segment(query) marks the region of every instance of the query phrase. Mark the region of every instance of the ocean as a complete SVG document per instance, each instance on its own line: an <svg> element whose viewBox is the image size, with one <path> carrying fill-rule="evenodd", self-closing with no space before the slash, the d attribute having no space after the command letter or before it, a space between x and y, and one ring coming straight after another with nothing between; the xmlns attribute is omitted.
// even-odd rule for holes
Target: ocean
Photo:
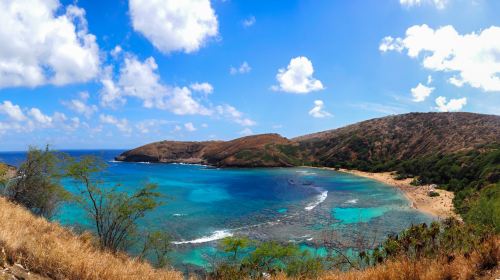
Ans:
<svg viewBox="0 0 500 280"><path fill-rule="evenodd" d="M112 158L122 152L117 150L99 151L66 151L69 155L78 156L90 154L98 156L108 163L108 168L100 175L107 187L116 185L119 190L131 192L146 183L157 183L165 204L148 214L141 222L142 228L166 231L172 236L173 251L170 257L172 264L178 268L189 266L206 266L211 258L218 254L217 241L228 236L242 235L258 240L276 240L300 244L309 250L316 250L325 236L330 235L348 246L356 239L382 241L389 234L396 233L412 224L432 221L432 217L412 209L409 202L399 190L373 180L335 171L309 168L278 168L222 169L199 165L132 163L115 162ZM69 203L62 207L55 219L63 225L85 227L90 226L87 216L75 204ZM25 152L0 152L0 161L17 166L24 158ZM76 193L76 187L71 180L62 180L64 186L70 191ZM320 248L316 253L321 254Z"/></svg>

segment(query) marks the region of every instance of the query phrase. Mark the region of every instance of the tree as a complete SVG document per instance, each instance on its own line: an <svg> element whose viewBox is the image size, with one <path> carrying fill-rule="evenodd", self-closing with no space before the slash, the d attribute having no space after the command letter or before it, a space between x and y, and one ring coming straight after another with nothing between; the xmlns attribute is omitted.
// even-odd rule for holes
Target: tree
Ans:
<svg viewBox="0 0 500 280"><path fill-rule="evenodd" d="M0 163L0 191L3 191L8 181L8 177L7 179L8 173L8 167L6 164Z"/></svg>
<svg viewBox="0 0 500 280"><path fill-rule="evenodd" d="M112 187L106 187L98 177L99 172L103 171L106 165L101 159L91 156L85 156L76 160L71 158L67 168L67 176L72 177L78 184L81 195L78 200L93 221L100 245L103 248L116 252L120 250L125 250L130 247L137 235L137 224L140 219L144 217L146 213L151 211L161 204L158 199L161 195L155 191L157 187L155 184L147 184L141 187L135 192L131 194L117 190L118 186Z"/></svg>
<svg viewBox="0 0 500 280"><path fill-rule="evenodd" d="M147 232L142 252L139 257L141 259L148 255L149 255L152 262L156 267L161 268L165 267L168 263L168 254L171 250L171 238L169 234L165 232L161 231L155 231L151 232Z"/></svg>
<svg viewBox="0 0 500 280"><path fill-rule="evenodd" d="M238 258L238 253L239 251L247 248L251 245L251 241L248 238L244 237L227 237L222 240L220 245L223 251L227 253L231 253L233 261L236 261Z"/></svg>
<svg viewBox="0 0 500 280"><path fill-rule="evenodd" d="M70 198L70 194L61 186L60 181L61 175L58 171L61 163L59 156L47 147L43 150L31 147L28 152L26 160L20 166L16 173L15 177L5 183L4 194L9 200L22 205L29 209L33 213L50 219L56 212L62 203Z"/></svg>

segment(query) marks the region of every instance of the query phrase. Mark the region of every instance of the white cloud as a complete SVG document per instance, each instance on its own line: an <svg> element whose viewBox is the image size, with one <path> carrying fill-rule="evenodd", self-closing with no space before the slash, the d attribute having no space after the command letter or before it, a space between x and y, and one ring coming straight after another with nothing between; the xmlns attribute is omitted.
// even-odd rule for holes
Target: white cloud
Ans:
<svg viewBox="0 0 500 280"><path fill-rule="evenodd" d="M145 120L141 121L134 126L140 131L138 132L145 134L149 133L154 132L158 133L160 131L160 127L168 123L170 123L169 122L165 120L149 119L150 120Z"/></svg>
<svg viewBox="0 0 500 280"><path fill-rule="evenodd" d="M251 16L247 18L242 21L242 25L247 28L247 27L251 27L252 26L256 23L256 19L255 16Z"/></svg>
<svg viewBox="0 0 500 280"><path fill-rule="evenodd" d="M286 69L283 68L278 71L276 78L279 83L280 84L271 88L276 91L280 91L292 93L298 93L305 94L310 92L324 89L323 84L318 80L313 77L314 69L311 61L306 57L301 56L292 59Z"/></svg>
<svg viewBox="0 0 500 280"><path fill-rule="evenodd" d="M117 129L123 132L128 134L132 132L132 130L129 125L128 120L124 118L120 119L117 118L111 115L101 114L99 119L101 123L106 124L114 125Z"/></svg>
<svg viewBox="0 0 500 280"><path fill-rule="evenodd" d="M26 120L26 116L18 105L14 105L11 101L4 101L3 104L0 104L0 113L7 115L11 120L19 122L22 121Z"/></svg>
<svg viewBox="0 0 500 280"><path fill-rule="evenodd" d="M0 2L0 88L7 87L25 86L34 87L47 84L62 85L90 80L96 77L100 69L99 50L95 36L88 33L84 10L73 5L68 5L63 14L57 15L62 7L58 0L5 0Z"/></svg>
<svg viewBox="0 0 500 280"><path fill-rule="evenodd" d="M218 22L215 12L211 6L210 0L158 0L154 1L148 0L129 0L129 4L130 12L133 28L142 34L158 49L164 53L169 53L173 51L182 51L189 53L196 51L204 45L208 39L218 35Z"/></svg>
<svg viewBox="0 0 500 280"><path fill-rule="evenodd" d="M420 5L425 3L428 4L433 5L437 8L440 9L444 9L446 6L448 2L448 0L400 0L400 4L406 7L420 6Z"/></svg>
<svg viewBox="0 0 500 280"><path fill-rule="evenodd" d="M485 29L478 33L474 32L462 35L457 32L453 26L448 25L435 30L426 25L416 26L407 29L405 38L397 38L388 43L383 40L380 47L381 51L400 50L406 50L409 57L422 60L422 66L429 70L450 73L452 75L448 81L452 84L459 87L467 84L474 88L479 88L485 91L500 91L500 27L494 26ZM387 48L382 46L387 44Z"/></svg>
<svg viewBox="0 0 500 280"><path fill-rule="evenodd" d="M122 95L121 89L116 84L112 77L113 73L113 69L110 65L104 69L104 72L101 78L101 82L102 86L101 90L99 91L100 99L100 105L104 107L108 107L115 108L122 105L126 103L126 99Z"/></svg>
<svg viewBox="0 0 500 280"><path fill-rule="evenodd" d="M467 104L467 100L464 96L464 98L454 99L450 99L447 103L447 101L446 97L440 96L436 98L435 102L437 106L437 107L434 108L441 112L448 112L459 111Z"/></svg>
<svg viewBox="0 0 500 280"><path fill-rule="evenodd" d="M230 74L232 75L241 74L245 74L250 72L252 68L250 66L245 60L239 67L230 67Z"/></svg>
<svg viewBox="0 0 500 280"><path fill-rule="evenodd" d="M9 101L4 101L0 106L0 114L4 114L8 117L8 121L0 122L0 134L11 132L19 132L17 133L30 132L39 129L53 128L66 131L72 131L76 129L81 125L80 121L77 117L69 118L64 114L59 112L54 112L52 116L46 115L38 108L30 108L23 109Z"/></svg>
<svg viewBox="0 0 500 280"><path fill-rule="evenodd" d="M431 87L428 87L419 83L416 87L411 89L411 93L413 97L412 101L417 102L422 102L426 100L429 95L433 92L435 88Z"/></svg>
<svg viewBox="0 0 500 280"><path fill-rule="evenodd" d="M115 46L115 48L112 48L114 49L110 51L111 56L115 59L117 59L120 54L121 54L123 50L121 46L120 45L116 45L118 46Z"/></svg>
<svg viewBox="0 0 500 280"><path fill-rule="evenodd" d="M315 100L314 103L314 107L309 111L309 115L310 115L315 118L320 118L331 117L332 115L328 112L324 110L324 102L321 100Z"/></svg>
<svg viewBox="0 0 500 280"><path fill-rule="evenodd" d="M431 84L433 80L431 75L428 75L427 80L427 85L430 85Z"/></svg>
<svg viewBox="0 0 500 280"><path fill-rule="evenodd" d="M194 125L192 124L194 123L189 122L187 123L185 123L184 126L185 129L190 132L196 131L196 129Z"/></svg>
<svg viewBox="0 0 500 280"><path fill-rule="evenodd" d="M383 38L379 46L379 50L383 52L391 51L395 51L400 52L405 48L402 45L402 39L400 38L396 38L396 39L390 36L387 36Z"/></svg>
<svg viewBox="0 0 500 280"><path fill-rule="evenodd" d="M28 111L28 115L32 117L34 121L35 121L39 124L47 127L51 125L52 123L52 117L46 115L42 113L40 109L36 108L32 108Z"/></svg>
<svg viewBox="0 0 500 280"><path fill-rule="evenodd" d="M129 56L125 58L124 64L120 70L120 77L118 83L121 92L121 96L127 96L139 98L143 101L143 106L147 108L155 108L169 111L178 115L196 114L205 115L210 115L211 111L202 105L192 97L191 91L186 87L172 87L161 83L159 74L157 72L158 67L153 57L150 57L143 62L139 61L135 56Z"/></svg>
<svg viewBox="0 0 500 280"><path fill-rule="evenodd" d="M213 92L213 86L208 83L194 83L187 87L170 86L162 83L158 71L158 66L152 57L147 58L145 61L141 61L131 54L124 54L124 62L119 71L117 83L113 78L113 68L107 67L101 80L103 86L100 91L100 102L102 106L113 107L126 103L126 98L131 97L141 100L145 108L154 108L169 111L178 115L200 115L220 117L226 117L243 126L250 126L255 125L254 121L243 116L243 114L230 105L206 106L194 97L192 91L204 93L206 95Z"/></svg>
<svg viewBox="0 0 500 280"><path fill-rule="evenodd" d="M220 105L215 107L216 112L221 116L222 116L242 126L252 126L256 125L256 122L248 118L245 118L243 114L234 107L226 104L222 105Z"/></svg>
<svg viewBox="0 0 500 280"><path fill-rule="evenodd" d="M86 103L89 97L89 93L87 92L81 92L80 94L80 98L78 99L73 99L69 101L65 102L63 102L64 105L70 109L80 114L85 116L86 118L90 118L94 113L98 111L98 109L96 105L91 105Z"/></svg>
<svg viewBox="0 0 500 280"><path fill-rule="evenodd" d="M197 91L202 92L206 94L210 94L213 93L214 89L212 85L209 83L205 82L203 83L194 83L190 85L190 87L193 91Z"/></svg>
<svg viewBox="0 0 500 280"><path fill-rule="evenodd" d="M254 133L250 128L247 128L243 129L243 130L239 132L239 134L244 136L253 135Z"/></svg>

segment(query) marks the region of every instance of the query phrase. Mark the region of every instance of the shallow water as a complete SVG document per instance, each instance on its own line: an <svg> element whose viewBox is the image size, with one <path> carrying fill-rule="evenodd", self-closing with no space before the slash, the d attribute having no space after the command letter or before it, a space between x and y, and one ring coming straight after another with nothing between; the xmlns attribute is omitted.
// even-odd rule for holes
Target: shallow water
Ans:
<svg viewBox="0 0 500 280"><path fill-rule="evenodd" d="M372 180L334 171L308 168L297 168L219 169L198 165L127 163L112 162L112 159L119 151L71 151L70 154L79 155L91 153L103 157L110 165L102 175L108 185L120 184L119 188L131 192L143 183L156 183L160 192L165 195L166 205L160 207L145 217L142 226L167 231L173 235L175 252L171 257L173 263L178 267L185 265L205 266L209 257L217 254L217 240L230 235L244 235L254 239L265 240L274 239L299 243L306 248L310 248L321 239L325 231L336 231L336 236L340 239L346 239L346 243L360 232L367 237L382 240L387 234L398 232L411 224L429 222L432 218L410 208L409 203L397 189ZM56 219L64 224L88 224L85 216L82 211L73 205L65 205ZM23 153L0 153L0 161L18 165ZM64 184L71 191L76 191L75 185L67 179Z"/></svg>

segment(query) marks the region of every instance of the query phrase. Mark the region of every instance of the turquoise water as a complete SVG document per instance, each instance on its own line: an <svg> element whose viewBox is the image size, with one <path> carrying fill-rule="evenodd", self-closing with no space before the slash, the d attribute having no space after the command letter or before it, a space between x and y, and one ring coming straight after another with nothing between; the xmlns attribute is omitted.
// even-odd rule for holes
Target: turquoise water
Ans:
<svg viewBox="0 0 500 280"><path fill-rule="evenodd" d="M113 162L112 159L119 151L71 151L72 155L93 154L102 156L110 165L102 175L102 179L109 185L120 184L119 189L132 192L144 183L157 183L160 192L166 196L165 201L167 203L145 217L141 225L150 229L160 229L168 232L173 236L175 252L171 256L172 261L178 268L188 265L201 266L207 265L207 260L218 254L217 241L226 236L241 235L260 240L278 240L297 243L309 250L319 246L325 231L336 231L338 237L347 241L360 232L369 237L375 237L381 240L388 234L398 232L411 224L429 222L432 218L410 208L409 203L397 189L368 179L334 171L306 168L242 169L219 169L197 165L126 163ZM89 226L87 218L79 208L74 205L65 205L56 219L63 224ZM23 156L13 153L0 153L0 160L16 165ZM76 193L76 186L71 181L64 181L65 187ZM317 254L325 254L318 249Z"/></svg>

